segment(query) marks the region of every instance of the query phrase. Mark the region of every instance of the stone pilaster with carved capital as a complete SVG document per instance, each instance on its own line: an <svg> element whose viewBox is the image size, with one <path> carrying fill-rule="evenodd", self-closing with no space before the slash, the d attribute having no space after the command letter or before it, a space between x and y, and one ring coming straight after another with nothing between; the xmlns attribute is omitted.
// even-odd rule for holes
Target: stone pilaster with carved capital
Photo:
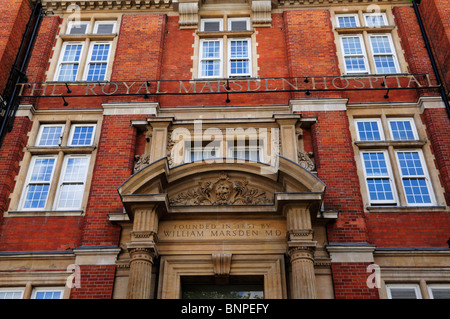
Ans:
<svg viewBox="0 0 450 319"><path fill-rule="evenodd" d="M137 247L135 248L129 248L130 255L131 257L129 278L127 295L127 299L150 299L152 275L152 269L154 258L156 257L156 253L155 249L147 247L143 247L139 248Z"/></svg>
<svg viewBox="0 0 450 319"><path fill-rule="evenodd" d="M126 245L130 254L130 267L128 288L127 295L127 299L149 299L151 295L152 272L152 268L154 260L158 255L157 244L157 236L159 221L156 205L149 205L142 207L136 207L132 208L133 212L133 229L130 234L131 241Z"/></svg>
<svg viewBox="0 0 450 319"><path fill-rule="evenodd" d="M317 297L315 283L314 258L314 254L316 243L313 239L313 234L311 218L309 209L306 203L296 203L285 206L285 211L287 226L287 231L288 247L287 254L290 259L291 269L291 299L314 299Z"/></svg>
<svg viewBox="0 0 450 319"><path fill-rule="evenodd" d="M314 261L314 245L306 245L304 246L296 246L288 248L288 256L290 257L291 269L291 299L316 299L317 295L315 282Z"/></svg>

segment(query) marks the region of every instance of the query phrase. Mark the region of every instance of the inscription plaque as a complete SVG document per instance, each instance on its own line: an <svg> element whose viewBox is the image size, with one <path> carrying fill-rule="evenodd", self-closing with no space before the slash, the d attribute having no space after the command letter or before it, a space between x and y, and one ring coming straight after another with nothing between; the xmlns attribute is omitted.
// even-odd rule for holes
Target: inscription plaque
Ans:
<svg viewBox="0 0 450 319"><path fill-rule="evenodd" d="M285 221L269 220L219 220L215 221L201 220L190 220L186 221L161 221L159 225L158 235L159 241L172 240L244 240L267 239L282 239L286 237L286 225Z"/></svg>

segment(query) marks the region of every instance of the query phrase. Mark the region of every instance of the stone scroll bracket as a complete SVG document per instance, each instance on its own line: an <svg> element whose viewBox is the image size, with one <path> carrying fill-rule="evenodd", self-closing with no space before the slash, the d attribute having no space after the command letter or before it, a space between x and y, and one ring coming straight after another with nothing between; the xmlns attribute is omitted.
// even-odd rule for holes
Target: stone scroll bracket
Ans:
<svg viewBox="0 0 450 319"><path fill-rule="evenodd" d="M212 258L213 266L217 285L218 284L227 284L229 281L229 277L231 269L231 264L232 254L230 253L214 253L213 255L212 253Z"/></svg>

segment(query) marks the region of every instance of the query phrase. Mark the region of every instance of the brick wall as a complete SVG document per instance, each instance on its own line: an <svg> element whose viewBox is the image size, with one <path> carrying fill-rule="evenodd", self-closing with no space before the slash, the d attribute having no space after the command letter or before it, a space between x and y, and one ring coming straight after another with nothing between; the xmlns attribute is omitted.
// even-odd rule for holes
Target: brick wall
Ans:
<svg viewBox="0 0 450 319"><path fill-rule="evenodd" d="M354 158L347 114L345 111L323 111L321 112L303 112L302 116L317 116L319 122L312 126L312 138L316 167L318 173L318 177L327 185L324 202L324 210L330 210L339 211L340 215L336 223L329 226L328 235L329 242L368 242L367 231L363 211L363 207L356 165Z"/></svg>
<svg viewBox="0 0 450 319"><path fill-rule="evenodd" d="M83 233L83 245L87 246L92 245L117 245L120 232L120 227L111 224L108 219L108 213L122 213L123 207L117 189L132 173L134 160L135 150L136 129L131 126L131 120L145 120L146 116L131 116L109 115L104 117L92 181L88 205L86 210L85 223Z"/></svg>
<svg viewBox="0 0 450 319"><path fill-rule="evenodd" d="M73 287L71 291L70 299L111 299L113 291L115 270L115 265L80 265L80 288Z"/></svg>
<svg viewBox="0 0 450 319"><path fill-rule="evenodd" d="M377 288L369 288L367 285L367 280L371 273L366 271L370 263L332 263L331 265L333 274L334 290L336 299L378 299L379 297Z"/></svg>
<svg viewBox="0 0 450 319"><path fill-rule="evenodd" d="M31 9L29 1L25 0L11 0L9 1L0 1L0 8L1 15L0 24L0 73L0 94L2 94L9 76L9 74L13 65L20 46L25 28L31 14Z"/></svg>
<svg viewBox="0 0 450 319"><path fill-rule="evenodd" d="M447 90L448 95L450 88L450 0L422 0L419 6L419 10L431 45L433 50L433 53L439 68L441 78Z"/></svg>

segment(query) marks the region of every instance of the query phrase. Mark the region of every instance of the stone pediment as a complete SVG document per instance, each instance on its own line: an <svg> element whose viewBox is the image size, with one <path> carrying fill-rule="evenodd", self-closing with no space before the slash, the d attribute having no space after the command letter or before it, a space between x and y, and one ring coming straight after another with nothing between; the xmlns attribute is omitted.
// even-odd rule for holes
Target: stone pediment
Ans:
<svg viewBox="0 0 450 319"><path fill-rule="evenodd" d="M163 207L163 211L167 213L226 213L231 211L253 213L273 213L282 214L284 205L289 203L300 202L309 204L314 203L314 207L319 208L325 191L325 185L312 173L297 163L280 156L278 169L270 173L264 173L267 165L262 163L237 161L229 163L220 163L210 164L199 162L180 165L170 168L166 157L147 165L135 173L119 187L118 191L126 210L131 213L133 207L157 204Z"/></svg>

